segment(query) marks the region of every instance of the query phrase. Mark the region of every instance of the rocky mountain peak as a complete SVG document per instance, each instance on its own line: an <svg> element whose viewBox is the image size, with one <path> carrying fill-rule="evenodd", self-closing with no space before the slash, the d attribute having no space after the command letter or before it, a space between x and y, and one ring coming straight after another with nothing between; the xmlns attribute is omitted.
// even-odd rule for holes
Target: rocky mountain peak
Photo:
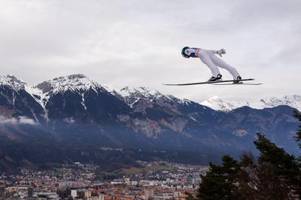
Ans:
<svg viewBox="0 0 301 200"><path fill-rule="evenodd" d="M84 91L90 89L96 90L99 89L105 89L102 87L97 83L91 80L84 75L82 74L73 74L71 75L58 77L51 80L45 81L35 86L35 88L41 89L40 90L44 93L55 93L64 92L68 90L73 91Z"/></svg>
<svg viewBox="0 0 301 200"><path fill-rule="evenodd" d="M281 105L287 105L295 108L299 110L301 110L301 96L299 95L287 95L279 98L275 97L260 99L260 103L264 104L263 105L263 107L273 107Z"/></svg>
<svg viewBox="0 0 301 200"><path fill-rule="evenodd" d="M165 95L156 90L153 90L146 87L141 87L133 88L129 87L125 87L120 90L119 94L123 97L124 101L131 107L137 103L140 102L145 102L143 103L144 105L147 101L147 105L155 103L159 105L173 102L177 102L179 103L183 101L171 95Z"/></svg>
<svg viewBox="0 0 301 200"><path fill-rule="evenodd" d="M285 105L301 110L301 96L299 95L285 95L287 96L279 97L268 97L259 99L247 100L233 100L225 98L221 98L217 96L214 96L200 102L203 105L211 108L215 110L225 111L227 112L235 109L240 107L247 106L258 109L269 108L278 106Z"/></svg>
<svg viewBox="0 0 301 200"><path fill-rule="evenodd" d="M0 85L3 85L8 86L15 90L17 90L17 91L25 88L26 83L12 75L8 75L4 76L0 75Z"/></svg>
<svg viewBox="0 0 301 200"><path fill-rule="evenodd" d="M120 90L120 94L124 97L134 96L139 97L149 98L151 97L155 98L165 96L159 92L160 91L149 89L151 88L143 87L132 88L130 87L125 87Z"/></svg>

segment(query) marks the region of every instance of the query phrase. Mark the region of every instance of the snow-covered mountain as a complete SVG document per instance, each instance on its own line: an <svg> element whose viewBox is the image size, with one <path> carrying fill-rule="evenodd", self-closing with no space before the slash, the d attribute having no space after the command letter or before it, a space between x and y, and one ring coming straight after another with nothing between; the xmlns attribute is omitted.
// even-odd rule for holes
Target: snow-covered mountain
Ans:
<svg viewBox="0 0 301 200"><path fill-rule="evenodd" d="M215 96L208 98L208 99L201 102L201 105L203 105L211 108L215 110L226 111L230 111L237 108L244 106L249 106L249 103L246 101L228 101L224 100L221 98L217 96Z"/></svg>
<svg viewBox="0 0 301 200"><path fill-rule="evenodd" d="M281 97L277 97L263 98L256 100L229 100L225 99L215 96L211 97L208 99L200 102L201 105L207 106L215 110L225 111L227 112L235 109L240 107L247 106L257 109L270 108L282 105L285 105L301 110L301 96L299 95L288 95Z"/></svg>
<svg viewBox="0 0 301 200"><path fill-rule="evenodd" d="M55 93L64 92L68 90L71 91L82 91L92 89L92 90L96 90L100 88L102 89L102 86L86 77L85 75L81 74L74 74L72 75L59 77L51 80L45 81L41 83L34 87L38 88L44 92L42 93L50 93L54 94Z"/></svg>
<svg viewBox="0 0 301 200"><path fill-rule="evenodd" d="M24 82L11 75L5 76L0 76L0 108L1 112L0 113L1 121L18 122L22 119L28 119L36 121L40 121L43 117L44 113L42 108L36 100L33 95L32 95L25 90L30 87Z"/></svg>
<svg viewBox="0 0 301 200"><path fill-rule="evenodd" d="M145 101L161 104L167 104L165 103L172 104L176 103L179 104L183 104L191 102L190 100L184 99L180 99L174 96L170 95L162 94L161 92L145 87L139 87L135 88L128 87L124 87L118 92L117 92L131 108L132 107L140 101L143 100L147 100Z"/></svg>
<svg viewBox="0 0 301 200"><path fill-rule="evenodd" d="M234 109L245 105L256 106L261 108L282 105L288 105L299 108L300 102L300 96L289 96L282 98L274 98L249 102L245 101L229 101L215 97L203 102L204 106L199 103L182 99L143 87L137 88L131 88L127 87L118 92L107 89L81 74L76 74L45 81L35 86L31 86L13 76L0 76L0 152L11 150L7 155L15 161L28 160L32 162L54 162L77 161L106 163L111 156L102 151L101 146L126 149L119 158L128 158L136 160L146 156L150 159L162 156L166 159L171 159L175 152L196 152L194 158L198 160L212 160L212 155L219 158L220 154L233 153L248 150L254 146L252 142L257 132L261 132L272 138L279 144L295 152L297 147L293 136L298 127L297 121L293 116L293 108L285 106L259 110L246 107ZM148 152L165 150L166 154L142 154L139 149ZM21 154L15 154L15 140L19 142ZM233 110L232 112L221 112L210 109L206 106L216 109ZM174 160L183 159L192 159L184 154L181 158L177 156ZM5 149L6 144L14 148ZM39 155L39 159L32 159ZM128 149L134 152L127 153Z"/></svg>
<svg viewBox="0 0 301 200"><path fill-rule="evenodd" d="M7 76L0 75L0 86L7 86L17 91L25 88L26 84L26 83L16 78L15 76L11 75L5 75Z"/></svg>
<svg viewBox="0 0 301 200"><path fill-rule="evenodd" d="M27 91L35 96L39 96L40 98L40 102L45 105L48 101L51 96L59 93L63 93L67 91L82 93L89 90L97 91L102 90L100 91L105 91L105 90L101 85L96 82L91 80L84 75L80 74L73 74L73 75L58 77L51 80L45 81L33 87L27 87Z"/></svg>
<svg viewBox="0 0 301 200"><path fill-rule="evenodd" d="M287 105L291 107L295 108L301 111L301 96L299 95L288 95L280 98L276 98L276 97L261 99L260 102L262 105L262 107L273 107L281 105Z"/></svg>
<svg viewBox="0 0 301 200"><path fill-rule="evenodd" d="M135 88L125 87L118 92L106 88L82 74L74 74L72 75L59 77L40 83L35 86L31 86L12 75L0 76L0 86L6 86L17 92L17 91L24 90L32 96L44 109L51 96L68 91L78 93L84 97L83 93L89 90L97 92L101 91L104 92L108 92L115 96L116 96L123 100L131 107L139 101L146 100L150 102L155 101L158 103L164 103L168 102L170 104L173 102L178 104L183 103L183 104L192 102L189 100L177 98L171 95L162 94L161 92L144 87L139 87ZM278 97L263 98L256 100L230 100L226 98L221 98L217 96L214 96L200 102L200 104L211 108L215 110L223 111L227 112L243 106L247 106L258 109L275 107L281 105L286 105L301 110L301 95L286 95L288 96Z"/></svg>
<svg viewBox="0 0 301 200"><path fill-rule="evenodd" d="M257 109L271 108L276 106L285 105L301 110L301 95L287 95L282 97L277 97L263 98L256 100L234 100L224 99L217 96L214 96L200 102L200 104L208 107L214 110L223 111L227 112L241 107L246 106ZM151 101L158 101L163 100L166 102L184 103L189 103L192 101L185 99L180 99L174 96L170 95L162 94L161 92L145 87L132 88L128 87L124 87L117 93L122 96L128 105L131 107L139 101L143 99Z"/></svg>

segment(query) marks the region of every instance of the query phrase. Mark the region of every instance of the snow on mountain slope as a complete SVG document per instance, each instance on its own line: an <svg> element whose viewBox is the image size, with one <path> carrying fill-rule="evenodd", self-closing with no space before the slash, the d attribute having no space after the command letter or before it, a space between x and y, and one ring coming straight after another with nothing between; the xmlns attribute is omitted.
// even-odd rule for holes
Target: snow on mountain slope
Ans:
<svg viewBox="0 0 301 200"><path fill-rule="evenodd" d="M183 100L170 95L165 95L155 90L144 87L132 88L126 87L117 92L111 90L102 86L96 82L91 80L84 75L80 74L74 74L72 75L55 78L51 80L45 81L33 87L18 79L15 76L9 75L4 76L0 75L0 86L8 86L16 91L19 91L23 89L27 92L44 108L50 96L57 93L62 92L62 93L68 90L81 93L90 89L96 91L104 91L109 92L113 95L116 96L120 95L126 102L126 103L132 107L136 102L142 99L150 101L164 102L189 103L189 100ZM301 111L301 95L288 95L279 98L277 97L263 98L256 100L231 100L222 98L215 96L201 102L200 104L211 108L215 110L228 111L244 106L260 109L282 105L288 105Z"/></svg>
<svg viewBox="0 0 301 200"><path fill-rule="evenodd" d="M297 95L289 95L281 97L277 98L277 97L264 98L257 100L253 101L241 100L230 100L219 98L221 97L214 96L208 99L201 102L199 103L202 105L207 106L215 110L218 110L227 112L232 110L243 106L247 106L258 109L269 108L278 106L283 105L285 105L301 110L301 96Z"/></svg>
<svg viewBox="0 0 301 200"><path fill-rule="evenodd" d="M84 75L80 74L71 74L73 75L64 76L55 78L51 80L45 81L33 87L28 89L33 95L39 97L39 102L40 102L45 106L47 103L51 95L59 93L63 93L67 91L72 91L81 93L90 89L94 90L96 92L100 90L103 91L107 91L101 85L96 82L91 80Z"/></svg>
<svg viewBox="0 0 301 200"><path fill-rule="evenodd" d="M14 91L19 92L21 91L19 90L24 90L29 94L42 106L44 105L41 103L39 97L38 99L36 95L33 94L38 93L41 91L37 91L32 87L28 85L28 84L12 75L8 75L4 76L0 75L0 85L7 86L14 90Z"/></svg>
<svg viewBox="0 0 301 200"><path fill-rule="evenodd" d="M42 120L44 114L43 109L39 103L34 95L30 92L32 88L24 82L14 76L10 75L0 76L0 103L1 111L0 115L3 117L4 115L8 120L5 122L19 123L24 119L33 120L36 122Z"/></svg>
<svg viewBox="0 0 301 200"><path fill-rule="evenodd" d="M73 91L82 91L90 89L96 90L99 89L105 89L102 87L97 83L89 79L85 76L81 74L74 74L72 75L59 77L51 80L45 81L41 83L36 86L35 87L39 89L44 93L49 93L56 94L54 93L64 92L68 90Z"/></svg>
<svg viewBox="0 0 301 200"><path fill-rule="evenodd" d="M163 96L165 95L161 94L159 91L148 89L150 88L142 87L133 88L127 87L125 87L120 90L120 94L124 97L133 96L146 98L158 98Z"/></svg>
<svg viewBox="0 0 301 200"><path fill-rule="evenodd" d="M165 95L156 90L153 90L149 88L145 87L129 88L131 87L123 87L119 92L119 94L123 97L127 104L131 107L140 100L142 99L150 101L150 102L157 101L157 103L170 102L170 103L173 102L181 104L183 104L191 102L190 100L184 99L180 99L175 97L171 95Z"/></svg>
<svg viewBox="0 0 301 200"><path fill-rule="evenodd" d="M41 90L37 88L35 88L27 84L21 80L15 77L16 76L8 75L4 76L0 75L0 85L4 85L9 87L16 91L24 90L29 94L43 107L44 107L43 103L41 101L43 94Z"/></svg>
<svg viewBox="0 0 301 200"><path fill-rule="evenodd" d="M4 76L0 75L0 85L3 85L8 86L17 91L21 89L24 89L26 84L26 83L16 78L15 76L9 75Z"/></svg>
<svg viewBox="0 0 301 200"><path fill-rule="evenodd" d="M230 111L236 108L244 106L249 106L249 103L246 101L227 101L222 99L217 96L213 96L206 100L201 102L201 105L203 105L211 108L215 110L226 111Z"/></svg>
<svg viewBox="0 0 301 200"><path fill-rule="evenodd" d="M260 102L261 103L263 107L261 108L269 107L273 107L281 105L287 105L291 107L295 108L301 111L301 96L299 95L288 95L280 98L273 97L269 98L261 99Z"/></svg>

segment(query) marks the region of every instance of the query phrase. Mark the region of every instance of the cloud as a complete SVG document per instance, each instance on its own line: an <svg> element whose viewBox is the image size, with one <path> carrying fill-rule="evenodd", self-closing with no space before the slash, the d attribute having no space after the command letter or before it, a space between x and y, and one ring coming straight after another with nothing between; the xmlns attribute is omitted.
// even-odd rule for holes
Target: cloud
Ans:
<svg viewBox="0 0 301 200"><path fill-rule="evenodd" d="M11 124L15 125L22 124L35 125L38 123L36 122L32 119L28 118L24 116L21 116L17 118L10 118L2 116L0 116L0 124Z"/></svg>
<svg viewBox="0 0 301 200"><path fill-rule="evenodd" d="M127 86L147 86L182 97L197 99L203 99L215 95L222 96L232 96L279 95L298 93L301 89L299 85L295 84L299 79L297 74L301 74L300 63L300 55L301 0L256 0L252 1L240 0L217 0L207 1L201 0L175 1L147 0L113 0L109 1L101 0L89 0L85 1L77 0L29 0L25 1L11 0L2 0L0 4L0 69L3 74L13 74L33 84L59 76L76 73L82 73L103 84L116 88ZM178 51L185 45L211 49L226 48L228 53L223 59L238 68L243 77L253 77L266 84L259 87L221 87L211 86L176 88L168 88L161 85L165 82L185 82L206 80L210 77L209 70L198 60L194 59L184 60ZM226 79L231 77L224 72Z"/></svg>

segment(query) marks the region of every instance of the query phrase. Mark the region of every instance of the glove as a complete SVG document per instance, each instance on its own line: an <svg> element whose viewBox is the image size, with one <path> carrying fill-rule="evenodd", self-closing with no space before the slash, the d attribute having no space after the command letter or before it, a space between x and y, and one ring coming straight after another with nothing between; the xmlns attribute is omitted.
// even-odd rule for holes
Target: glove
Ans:
<svg viewBox="0 0 301 200"><path fill-rule="evenodd" d="M216 52L221 58L222 56L222 54L226 54L226 50L224 49L219 49L221 50L217 50Z"/></svg>

